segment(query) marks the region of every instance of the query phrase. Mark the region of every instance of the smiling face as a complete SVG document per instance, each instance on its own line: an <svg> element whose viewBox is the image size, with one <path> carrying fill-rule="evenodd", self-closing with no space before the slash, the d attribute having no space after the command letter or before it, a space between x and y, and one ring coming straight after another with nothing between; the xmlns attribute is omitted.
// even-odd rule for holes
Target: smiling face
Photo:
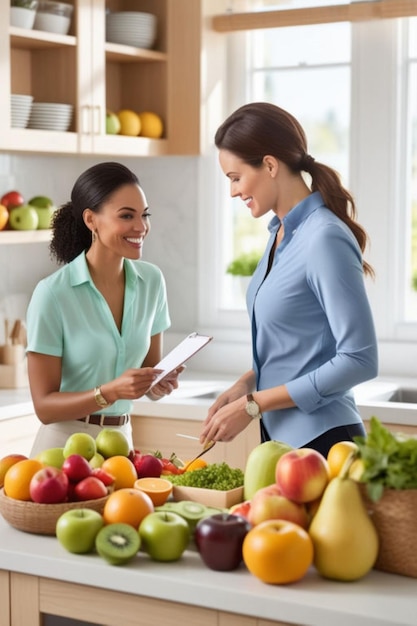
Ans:
<svg viewBox="0 0 417 626"><path fill-rule="evenodd" d="M219 151L219 160L221 168L230 181L230 191L232 197L240 197L250 210L253 216L257 218L263 216L271 210L276 212L278 199L277 186L276 177L277 179L278 164L275 158L266 156L262 164L259 168L251 166L229 151L223 149Z"/></svg>
<svg viewBox="0 0 417 626"><path fill-rule="evenodd" d="M132 259L139 259L142 255L142 248L144 239L150 230L149 213L146 197L140 186L132 184L127 184L116 190L101 207L100 211L96 213L87 208L84 212L84 219L86 224L97 236L92 248L101 248L103 252L112 253L116 256Z"/></svg>

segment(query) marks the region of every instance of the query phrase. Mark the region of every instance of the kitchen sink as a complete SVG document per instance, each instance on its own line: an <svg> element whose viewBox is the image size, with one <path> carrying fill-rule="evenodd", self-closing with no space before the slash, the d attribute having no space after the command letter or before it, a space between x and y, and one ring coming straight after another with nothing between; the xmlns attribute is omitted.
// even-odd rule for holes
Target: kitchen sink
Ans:
<svg viewBox="0 0 417 626"><path fill-rule="evenodd" d="M400 387L388 398L388 402L395 403L402 403L417 404L417 388L412 388Z"/></svg>

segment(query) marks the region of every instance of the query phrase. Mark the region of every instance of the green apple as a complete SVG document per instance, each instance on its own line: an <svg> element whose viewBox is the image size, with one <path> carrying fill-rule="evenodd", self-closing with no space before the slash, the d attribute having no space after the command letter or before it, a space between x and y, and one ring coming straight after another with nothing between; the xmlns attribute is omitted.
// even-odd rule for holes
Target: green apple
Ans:
<svg viewBox="0 0 417 626"><path fill-rule="evenodd" d="M56 210L56 207L53 202L49 197L43 196L35 196L29 200L28 204L34 207L38 215L38 229L47 229L51 228L53 216Z"/></svg>
<svg viewBox="0 0 417 626"><path fill-rule="evenodd" d="M109 134L117 134L120 132L121 124L119 119L117 115L111 111L107 111L106 114L106 133Z"/></svg>
<svg viewBox="0 0 417 626"><path fill-rule="evenodd" d="M128 456L130 451L129 443L125 435L119 430L108 428L103 428L96 437L95 441L97 450L104 458L108 458L112 456Z"/></svg>
<svg viewBox="0 0 417 626"><path fill-rule="evenodd" d="M36 459L46 466L52 466L61 469L64 461L63 447L56 447L43 450L36 457Z"/></svg>
<svg viewBox="0 0 417 626"><path fill-rule="evenodd" d="M97 450L95 440L89 433L78 432L69 436L64 446L63 454L65 459L73 454L78 454L89 460L93 457Z"/></svg>
<svg viewBox="0 0 417 626"><path fill-rule="evenodd" d="M187 547L191 537L189 526L185 519L176 513L165 511L156 511L147 515L140 524L138 532L144 549L154 561L174 561L179 559Z"/></svg>
<svg viewBox="0 0 417 626"><path fill-rule="evenodd" d="M90 467L93 469L100 468L102 465L105 459L104 458L100 453L96 452L91 458L89 461Z"/></svg>
<svg viewBox="0 0 417 626"><path fill-rule="evenodd" d="M91 552L95 546L95 540L98 533L104 525L104 520L101 514L92 509L84 508L79 508L66 511L58 518L56 526L56 536L63 547L71 553L81 554Z"/></svg>
<svg viewBox="0 0 417 626"><path fill-rule="evenodd" d="M23 206L16 207L11 210L9 216L9 223L11 228L15 230L36 230L38 226L39 220L38 215L35 208L29 205L21 205Z"/></svg>

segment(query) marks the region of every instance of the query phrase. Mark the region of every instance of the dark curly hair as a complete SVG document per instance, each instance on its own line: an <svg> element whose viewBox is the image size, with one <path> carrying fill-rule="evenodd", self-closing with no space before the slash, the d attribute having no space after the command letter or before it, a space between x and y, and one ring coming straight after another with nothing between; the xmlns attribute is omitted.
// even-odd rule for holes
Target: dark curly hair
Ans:
<svg viewBox="0 0 417 626"><path fill-rule="evenodd" d="M362 252L366 249L368 238L366 233L356 220L356 209L352 195L342 186L338 172L326 165L318 162L308 154L305 132L298 121L288 112L270 103L258 102L244 105L229 116L218 129L215 135L215 144L217 148L229 151L254 168L261 168L265 155L270 155L283 162L294 172L306 171L312 176L311 190L320 192L327 207L349 227L357 240ZM375 272L367 262L363 261L364 272L372 276Z"/></svg>
<svg viewBox="0 0 417 626"><path fill-rule="evenodd" d="M95 165L83 172L76 181L71 192L71 200L60 207L54 215L52 226L53 234L49 249L52 257L56 259L60 264L68 263L78 256L82 251L90 248L92 237L91 232L85 224L83 218L83 212L87 207L96 213L100 212L102 206L114 192L122 186L129 184L139 185L139 179L134 173L122 164L115 162L104 162Z"/></svg>

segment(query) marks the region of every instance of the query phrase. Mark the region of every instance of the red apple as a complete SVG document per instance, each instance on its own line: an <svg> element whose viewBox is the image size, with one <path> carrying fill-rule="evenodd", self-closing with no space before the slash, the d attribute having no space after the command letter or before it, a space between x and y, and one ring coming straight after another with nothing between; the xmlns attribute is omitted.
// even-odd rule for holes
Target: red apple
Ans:
<svg viewBox="0 0 417 626"><path fill-rule="evenodd" d="M248 517L249 522L254 526L264 521L274 519L280 519L293 522L304 528L308 528L308 516L304 504L295 502L282 495L278 486L275 484L258 490L252 498L250 510Z"/></svg>
<svg viewBox="0 0 417 626"><path fill-rule="evenodd" d="M76 484L75 483L74 492L76 500L82 501L101 498L107 495L107 488L102 481L98 478L94 476L88 476Z"/></svg>
<svg viewBox="0 0 417 626"><path fill-rule="evenodd" d="M109 487L113 485L115 481L115 477L108 472L99 467L100 468L94 468L92 471L92 476L96 477L103 482L103 484L107 487Z"/></svg>
<svg viewBox="0 0 417 626"><path fill-rule="evenodd" d="M242 545L245 537L251 527L250 523L244 518L237 515L226 513L218 513L201 520L197 523L194 534L195 542L200 555L203 561L208 568L219 571L228 571L236 569L240 564L242 560Z"/></svg>
<svg viewBox="0 0 417 626"><path fill-rule="evenodd" d="M62 470L65 472L68 477L69 481L76 483L80 481L88 476L92 474L92 469L87 459L82 456L78 454L72 454L65 459L62 466Z"/></svg>
<svg viewBox="0 0 417 626"><path fill-rule="evenodd" d="M238 515L246 519L248 519L250 511L251 506L251 502L250 500L246 500L246 501L236 504L230 507L229 512L229 513L234 515Z"/></svg>
<svg viewBox="0 0 417 626"><path fill-rule="evenodd" d="M15 207L22 206L25 202L23 196L17 191L9 191L0 198L0 204L6 207L9 211Z"/></svg>
<svg viewBox="0 0 417 626"><path fill-rule="evenodd" d="M54 503L61 503L67 500L68 490L68 477L62 470L52 466L48 466L37 471L32 478L30 482L30 495L32 500L37 503L53 504Z"/></svg>
<svg viewBox="0 0 417 626"><path fill-rule="evenodd" d="M329 470L327 461L323 455L311 448L299 448L286 453L278 460L276 468L276 482L282 494L286 497L296 502L303 503L310 502L320 497L329 481Z"/></svg>
<svg viewBox="0 0 417 626"><path fill-rule="evenodd" d="M158 458L151 454L141 454L139 453L134 455L133 461L138 477L138 478L149 477L160 477L163 469L163 465L162 461Z"/></svg>

